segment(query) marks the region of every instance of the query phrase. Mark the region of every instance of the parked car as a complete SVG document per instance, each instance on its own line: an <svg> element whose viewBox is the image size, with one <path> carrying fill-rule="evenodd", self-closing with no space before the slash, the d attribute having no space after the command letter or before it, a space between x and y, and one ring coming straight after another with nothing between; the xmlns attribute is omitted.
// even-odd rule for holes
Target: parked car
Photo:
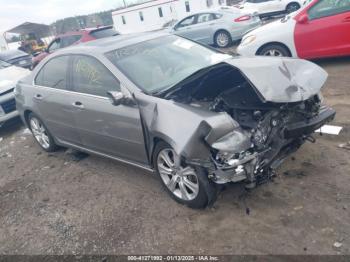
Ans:
<svg viewBox="0 0 350 262"><path fill-rule="evenodd" d="M209 11L193 14L183 19L174 25L171 32L177 35L182 36L201 43L211 45L216 45L217 47L224 48L230 46L232 42L241 39L245 33L261 25L260 19L256 13L243 13L237 8L229 8L225 9L221 9L214 11Z"/></svg>
<svg viewBox="0 0 350 262"><path fill-rule="evenodd" d="M11 120L19 115L18 111L16 109L14 94L14 89L16 84L18 80L30 74L29 70L18 67L2 61L0 61L0 127L5 123L10 120Z"/></svg>
<svg viewBox="0 0 350 262"><path fill-rule="evenodd" d="M255 9L259 13L260 17L267 17L286 13L290 13L295 11L299 9L303 4L305 0L247 0L239 4L238 7L243 10L248 9Z"/></svg>
<svg viewBox="0 0 350 262"><path fill-rule="evenodd" d="M117 42L113 38L96 41L62 50L45 59L33 72L31 76L19 82L16 88L16 101L23 120L29 127L38 143L45 151L52 152L59 146L69 147L128 163L156 173L164 187L176 201L194 208L203 208L215 200L219 184L244 181L247 187L252 188L269 177L274 169L290 154L295 151L306 141L313 141L312 133L335 117L335 110L321 104L320 91L327 78L327 73L317 65L305 60L260 57L248 58L235 58L178 36L159 32L144 34L120 36Z"/></svg>
<svg viewBox="0 0 350 262"><path fill-rule="evenodd" d="M243 39L237 50L239 54L247 56L257 55L278 56L288 56L309 59L328 57L345 56L350 55L350 0L337 1L319 0L314 0L301 10L294 13L278 21L263 26L246 34Z"/></svg>
<svg viewBox="0 0 350 262"><path fill-rule="evenodd" d="M20 50L9 50L1 52L0 53L0 60L8 63L13 65L25 68L30 69L32 65L32 56Z"/></svg>
<svg viewBox="0 0 350 262"><path fill-rule="evenodd" d="M119 34L111 25L106 27L102 27L91 29L86 29L78 31L69 32L62 35L57 36L49 45L47 49L33 58L33 68L39 64L45 57L59 49L64 48L69 46L86 42L91 41L102 38L107 37L119 35Z"/></svg>

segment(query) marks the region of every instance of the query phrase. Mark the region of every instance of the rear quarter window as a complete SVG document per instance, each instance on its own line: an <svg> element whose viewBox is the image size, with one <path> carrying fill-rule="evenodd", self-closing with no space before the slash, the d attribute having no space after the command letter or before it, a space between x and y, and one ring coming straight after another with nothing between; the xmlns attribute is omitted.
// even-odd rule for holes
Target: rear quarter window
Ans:
<svg viewBox="0 0 350 262"><path fill-rule="evenodd" d="M92 32L89 34L93 37L97 39L113 36L119 35L119 33L115 30L112 28L109 29L105 29L92 31Z"/></svg>

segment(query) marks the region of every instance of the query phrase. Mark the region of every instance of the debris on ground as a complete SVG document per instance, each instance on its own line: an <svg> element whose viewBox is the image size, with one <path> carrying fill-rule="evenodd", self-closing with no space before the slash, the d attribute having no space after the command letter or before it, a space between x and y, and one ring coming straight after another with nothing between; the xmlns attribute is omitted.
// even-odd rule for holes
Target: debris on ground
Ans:
<svg viewBox="0 0 350 262"><path fill-rule="evenodd" d="M350 150L350 141L346 143L339 144L338 147L343 149Z"/></svg>
<svg viewBox="0 0 350 262"><path fill-rule="evenodd" d="M303 206L298 206L294 207L294 210L297 211L303 209Z"/></svg>
<svg viewBox="0 0 350 262"><path fill-rule="evenodd" d="M32 134L29 128L27 128L23 130L22 135L31 135Z"/></svg>
<svg viewBox="0 0 350 262"><path fill-rule="evenodd" d="M340 242L336 242L332 245L337 249L341 248L343 244Z"/></svg>

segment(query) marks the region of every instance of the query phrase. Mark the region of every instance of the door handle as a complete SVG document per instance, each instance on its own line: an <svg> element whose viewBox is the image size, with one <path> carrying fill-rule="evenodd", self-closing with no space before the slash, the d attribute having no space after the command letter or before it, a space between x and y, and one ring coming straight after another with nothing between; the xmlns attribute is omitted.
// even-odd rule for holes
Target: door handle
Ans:
<svg viewBox="0 0 350 262"><path fill-rule="evenodd" d="M43 98L44 97L40 94L36 94L34 97L34 99L38 100L42 100Z"/></svg>
<svg viewBox="0 0 350 262"><path fill-rule="evenodd" d="M77 101L72 104L72 105L77 108L82 109L84 109L84 106L81 102Z"/></svg>

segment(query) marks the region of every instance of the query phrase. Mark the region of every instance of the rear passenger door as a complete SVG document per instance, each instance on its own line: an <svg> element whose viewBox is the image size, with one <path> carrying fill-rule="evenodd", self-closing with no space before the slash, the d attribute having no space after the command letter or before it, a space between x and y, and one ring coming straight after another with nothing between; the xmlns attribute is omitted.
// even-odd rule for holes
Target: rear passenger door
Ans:
<svg viewBox="0 0 350 262"><path fill-rule="evenodd" d="M121 85L119 81L100 61L93 57L82 55L74 55L71 74L73 92L72 97L75 110L74 114L82 141L84 147L90 150L116 157L125 159L144 164L147 164L147 159L141 122L139 109L137 106L125 105L114 106L107 97L107 91L121 91Z"/></svg>
<svg viewBox="0 0 350 262"><path fill-rule="evenodd" d="M206 44L211 44L213 43L214 35L216 27L215 26L217 21L216 20L217 18L215 14L211 13L202 13L197 15L196 23L192 27L192 35L191 39Z"/></svg>
<svg viewBox="0 0 350 262"><path fill-rule="evenodd" d="M40 70L34 80L35 85L32 99L38 111L33 113L37 113L53 135L55 137L63 141L75 144L80 144L80 138L76 128L75 120L73 115L74 109L72 105L73 101L68 90L68 71L70 58L67 56L58 56L60 57L55 57L48 61Z"/></svg>

